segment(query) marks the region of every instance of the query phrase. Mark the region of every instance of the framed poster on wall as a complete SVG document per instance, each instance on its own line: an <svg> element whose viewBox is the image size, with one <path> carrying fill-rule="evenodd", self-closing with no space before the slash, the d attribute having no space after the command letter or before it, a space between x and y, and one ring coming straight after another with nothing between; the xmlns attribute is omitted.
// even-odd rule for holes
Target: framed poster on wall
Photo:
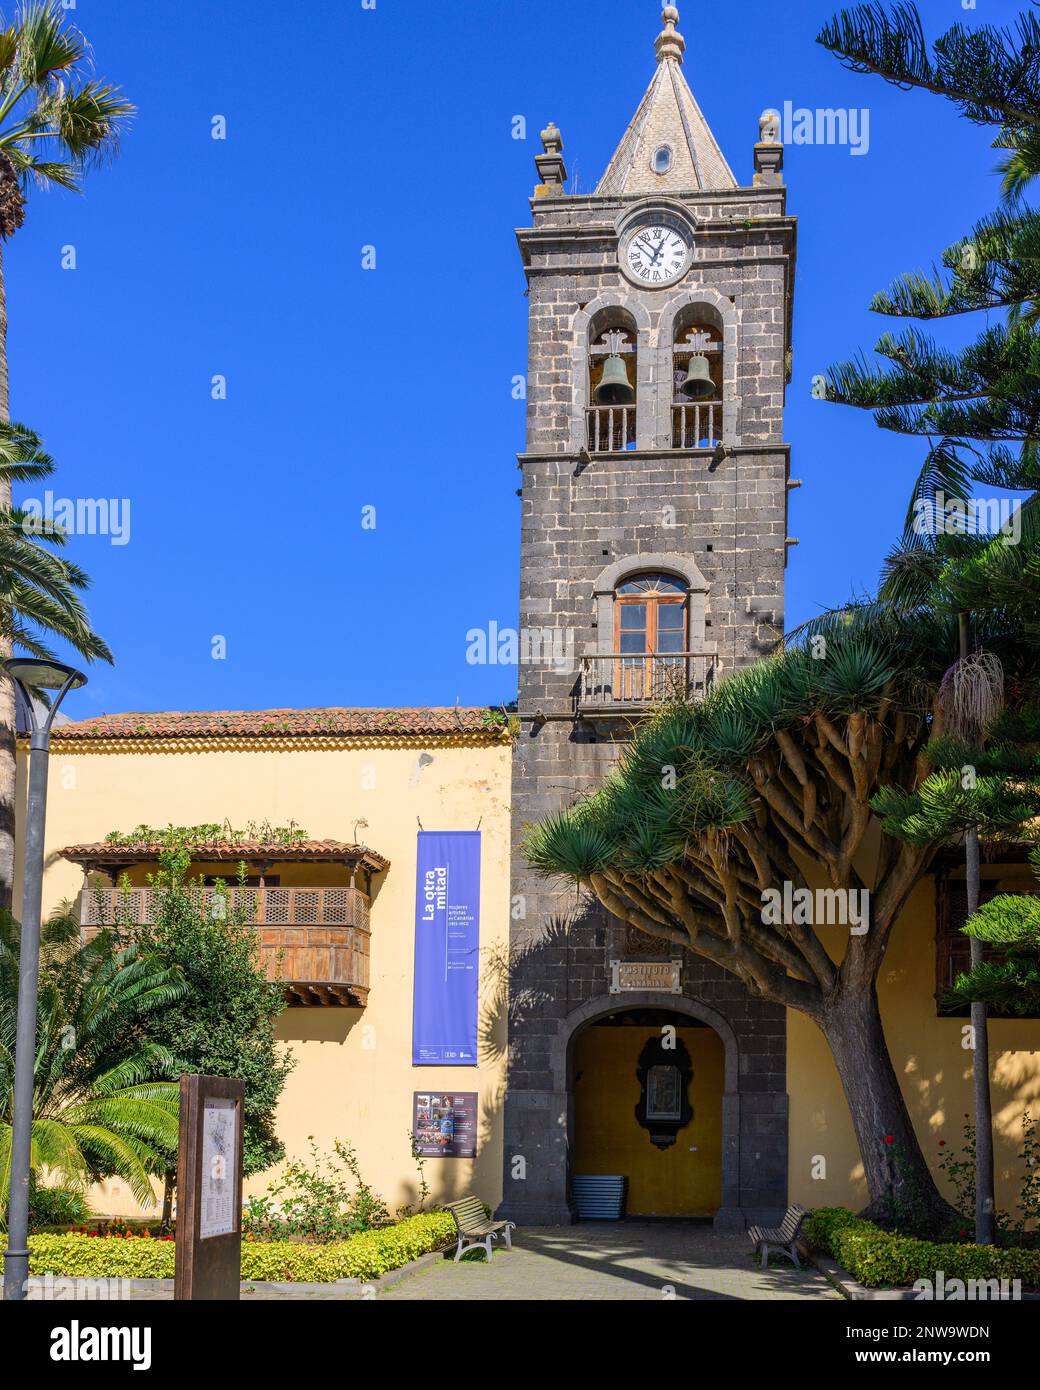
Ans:
<svg viewBox="0 0 1040 1390"><path fill-rule="evenodd" d="M425 1157L471 1158L476 1156L477 1140L477 1092L463 1092L425 1091L413 1093L413 1132L419 1153Z"/></svg>

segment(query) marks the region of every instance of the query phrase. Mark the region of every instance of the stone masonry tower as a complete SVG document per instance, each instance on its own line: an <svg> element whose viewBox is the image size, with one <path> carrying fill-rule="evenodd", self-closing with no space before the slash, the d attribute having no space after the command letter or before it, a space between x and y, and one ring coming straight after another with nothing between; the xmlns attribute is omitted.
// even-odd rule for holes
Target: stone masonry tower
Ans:
<svg viewBox="0 0 1040 1390"><path fill-rule="evenodd" d="M783 410L790 355L796 226L787 214L778 116L761 116L751 183L740 186L686 83L676 8L664 8L654 76L594 194L567 195L562 133L552 124L543 132L530 226L518 231L530 304L527 436L522 468L520 726L513 773L514 835L602 783L639 719L674 692L698 700L719 677L765 654L782 631L789 451L783 440ZM720 1230L775 1216L787 1200L786 1036L783 1010L747 996L739 982L705 960L640 934L579 894L533 876L518 846L514 849L509 1084L505 1106L505 1214L523 1223L558 1223L573 1220L574 1046L584 1028L622 1010L665 1011L716 1031L723 1043Z"/></svg>

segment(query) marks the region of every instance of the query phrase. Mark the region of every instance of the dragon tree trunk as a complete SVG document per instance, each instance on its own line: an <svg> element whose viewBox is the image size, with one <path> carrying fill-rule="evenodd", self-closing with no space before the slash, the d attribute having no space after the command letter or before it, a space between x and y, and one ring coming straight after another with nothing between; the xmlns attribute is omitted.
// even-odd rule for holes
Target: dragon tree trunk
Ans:
<svg viewBox="0 0 1040 1390"><path fill-rule="evenodd" d="M862 1216L887 1223L894 1220L940 1231L961 1220L952 1207L940 1196L917 1139L887 1047L875 986L843 990L830 1000L820 1023L840 1076L858 1142L869 1193L869 1203Z"/></svg>

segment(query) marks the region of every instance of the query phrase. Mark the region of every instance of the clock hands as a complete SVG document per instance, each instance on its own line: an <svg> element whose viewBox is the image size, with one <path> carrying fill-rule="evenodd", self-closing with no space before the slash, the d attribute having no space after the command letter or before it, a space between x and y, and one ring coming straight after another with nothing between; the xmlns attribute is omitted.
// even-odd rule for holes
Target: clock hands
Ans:
<svg viewBox="0 0 1040 1390"><path fill-rule="evenodd" d="M671 267L673 273L678 269L685 255L686 248L680 237L668 228L646 228L636 238L629 256L634 267L638 266L639 275L644 278L664 265L663 257L666 246L675 260ZM659 234L659 239L655 246L651 238Z"/></svg>
<svg viewBox="0 0 1040 1390"><path fill-rule="evenodd" d="M658 260L668 234L664 233L648 263L651 266ZM643 248L644 252L649 250L648 233L646 238L643 239Z"/></svg>

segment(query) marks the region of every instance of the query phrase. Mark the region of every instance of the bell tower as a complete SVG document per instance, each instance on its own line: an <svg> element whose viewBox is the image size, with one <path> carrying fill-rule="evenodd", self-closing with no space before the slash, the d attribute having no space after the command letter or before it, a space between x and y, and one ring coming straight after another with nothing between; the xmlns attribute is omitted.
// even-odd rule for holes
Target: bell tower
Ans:
<svg viewBox="0 0 1040 1390"><path fill-rule="evenodd" d="M722 1039L718 1228L741 1229L747 1220L772 1220L787 1202L786 1034L783 1010L748 996L738 981L702 958L636 932L584 896L536 877L522 857L522 830L601 784L638 722L671 697L701 700L725 674L768 653L782 632L789 450L783 439L784 397L789 377L796 224L787 213L778 117L767 111L759 121L751 178L740 185L687 84L678 10L663 9L653 77L593 194L568 196L563 133L551 122L543 132L529 225L516 234L529 286L529 355L526 448L519 460L522 476L520 727L513 772L514 847L509 1080L506 1100L504 1213L520 1222L554 1224L574 1218L576 1043L583 1031L609 1018L678 1016Z"/></svg>

